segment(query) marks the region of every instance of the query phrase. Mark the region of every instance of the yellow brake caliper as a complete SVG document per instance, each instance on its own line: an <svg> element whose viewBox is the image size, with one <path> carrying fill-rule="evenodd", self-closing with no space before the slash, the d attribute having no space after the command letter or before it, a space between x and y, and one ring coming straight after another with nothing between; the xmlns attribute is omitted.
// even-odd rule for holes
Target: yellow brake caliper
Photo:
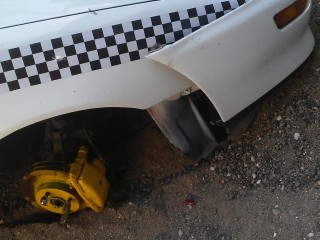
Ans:
<svg viewBox="0 0 320 240"><path fill-rule="evenodd" d="M106 170L102 159L96 159L89 163L87 161L88 148L82 146L75 161L69 165L67 165L63 162L42 162L34 164L29 172L22 178L21 190L27 200L35 206L55 213L62 214L61 219L61 223L65 223L69 214L88 207L92 209L96 212L102 211L106 201L110 184L106 178Z"/></svg>

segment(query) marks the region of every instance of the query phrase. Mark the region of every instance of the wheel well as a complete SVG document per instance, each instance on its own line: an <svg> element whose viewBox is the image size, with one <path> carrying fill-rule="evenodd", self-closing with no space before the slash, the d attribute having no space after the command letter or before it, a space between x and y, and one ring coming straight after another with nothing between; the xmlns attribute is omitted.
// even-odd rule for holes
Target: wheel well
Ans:
<svg viewBox="0 0 320 240"><path fill-rule="evenodd" d="M89 143L86 134L88 133L95 143L105 145L111 146L120 142L146 127L154 122L145 110L132 109L128 108L98 108L69 113L41 121L25 127L18 130L1 139L0 149L3 153L10 152L10 156L18 144L22 151L34 151L52 153L51 157L47 155L40 157L48 159L58 157L62 160L73 159L75 153L80 145L88 145Z"/></svg>

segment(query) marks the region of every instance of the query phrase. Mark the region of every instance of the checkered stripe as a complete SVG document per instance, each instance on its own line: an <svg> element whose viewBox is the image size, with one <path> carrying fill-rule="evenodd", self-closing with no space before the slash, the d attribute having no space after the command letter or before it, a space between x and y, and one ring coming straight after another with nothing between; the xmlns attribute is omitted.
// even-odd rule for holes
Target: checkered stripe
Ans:
<svg viewBox="0 0 320 240"><path fill-rule="evenodd" d="M0 52L0 93L3 93L77 75L126 63L144 58L155 44L170 44L197 30L201 27L225 15L245 3L247 0L218 0L212 4L169 13L124 23L109 26L71 35L35 43L25 46L5 50Z"/></svg>

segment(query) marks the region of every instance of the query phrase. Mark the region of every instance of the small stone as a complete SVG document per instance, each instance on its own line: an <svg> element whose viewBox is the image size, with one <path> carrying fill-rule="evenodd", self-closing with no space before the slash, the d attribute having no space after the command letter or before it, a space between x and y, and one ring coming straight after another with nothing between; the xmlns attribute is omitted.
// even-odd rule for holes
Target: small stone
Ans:
<svg viewBox="0 0 320 240"><path fill-rule="evenodd" d="M104 230L104 226L99 226L99 228L98 229L102 231Z"/></svg>
<svg viewBox="0 0 320 240"><path fill-rule="evenodd" d="M70 226L72 225L68 224L65 226L69 229L72 227Z"/></svg>
<svg viewBox="0 0 320 240"><path fill-rule="evenodd" d="M281 191L285 190L284 189L284 186L281 186Z"/></svg>
<svg viewBox="0 0 320 240"><path fill-rule="evenodd" d="M215 207L212 211L213 215L216 215L217 213L217 209Z"/></svg>
<svg viewBox="0 0 320 240"><path fill-rule="evenodd" d="M294 133L294 139L297 140L300 138L300 134L298 133Z"/></svg>
<svg viewBox="0 0 320 240"><path fill-rule="evenodd" d="M256 174L253 173L252 176L253 180L254 179L256 178Z"/></svg>
<svg viewBox="0 0 320 240"><path fill-rule="evenodd" d="M129 206L133 206L134 204L131 202L128 203Z"/></svg>
<svg viewBox="0 0 320 240"><path fill-rule="evenodd" d="M320 181L317 181L317 184L320 185Z"/></svg>
<svg viewBox="0 0 320 240"><path fill-rule="evenodd" d="M258 184L262 183L261 182L261 180L259 180L255 183Z"/></svg>
<svg viewBox="0 0 320 240"><path fill-rule="evenodd" d="M229 240L233 239L229 236L225 234L220 234L222 235L219 235L217 239L222 240Z"/></svg>
<svg viewBox="0 0 320 240"><path fill-rule="evenodd" d="M240 193L236 191L232 191L232 192L227 193L225 197L227 201L229 201L233 200L237 198L239 194Z"/></svg>
<svg viewBox="0 0 320 240"><path fill-rule="evenodd" d="M318 68L317 67L316 72L319 72L320 70L320 68Z"/></svg>
<svg viewBox="0 0 320 240"><path fill-rule="evenodd" d="M273 214L275 215L279 215L280 214L280 210L276 209L272 209Z"/></svg>
<svg viewBox="0 0 320 240"><path fill-rule="evenodd" d="M250 170L252 173L256 173L258 169L256 166L257 165L253 165L250 169Z"/></svg>
<svg viewBox="0 0 320 240"><path fill-rule="evenodd" d="M273 233L273 234L274 239L277 235L277 233Z"/></svg>
<svg viewBox="0 0 320 240"><path fill-rule="evenodd" d="M276 119L277 121L281 121L282 119L281 115L280 117L279 115Z"/></svg>
<svg viewBox="0 0 320 240"><path fill-rule="evenodd" d="M215 170L215 167L210 167L210 170L213 171Z"/></svg>
<svg viewBox="0 0 320 240"><path fill-rule="evenodd" d="M180 228L178 231L178 234L181 238L183 236L183 232Z"/></svg>
<svg viewBox="0 0 320 240"><path fill-rule="evenodd" d="M313 237L314 236L314 232L313 234L312 232L308 234L308 237Z"/></svg>

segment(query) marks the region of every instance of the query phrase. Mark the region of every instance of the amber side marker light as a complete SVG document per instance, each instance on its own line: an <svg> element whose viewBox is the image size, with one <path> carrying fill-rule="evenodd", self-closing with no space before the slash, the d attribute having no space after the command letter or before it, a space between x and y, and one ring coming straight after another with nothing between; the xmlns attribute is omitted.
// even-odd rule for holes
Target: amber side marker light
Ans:
<svg viewBox="0 0 320 240"><path fill-rule="evenodd" d="M304 12L304 11L307 7L308 0L299 0L297 1L296 1L292 4L274 16L274 20L278 28L281 29L288 25L291 22Z"/></svg>

